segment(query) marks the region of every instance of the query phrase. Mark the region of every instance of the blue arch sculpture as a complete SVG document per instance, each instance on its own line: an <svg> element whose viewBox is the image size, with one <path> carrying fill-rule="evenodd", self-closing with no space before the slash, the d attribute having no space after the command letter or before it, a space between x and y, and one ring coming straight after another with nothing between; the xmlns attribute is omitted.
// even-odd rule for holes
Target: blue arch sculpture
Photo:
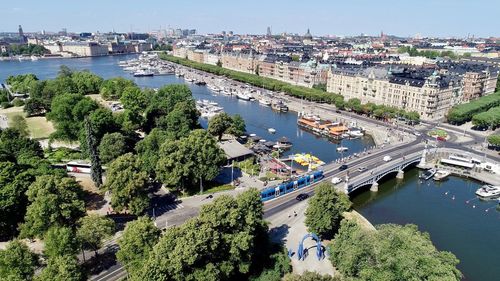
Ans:
<svg viewBox="0 0 500 281"><path fill-rule="evenodd" d="M298 260L302 260L305 258L304 253L304 248L303 244L304 240L310 237L314 240L316 241L316 253L318 260L321 260L323 257L323 252L322 248L321 241L317 235L313 233L309 233L304 236L299 244L298 251L297 250L298 256L297 254Z"/></svg>

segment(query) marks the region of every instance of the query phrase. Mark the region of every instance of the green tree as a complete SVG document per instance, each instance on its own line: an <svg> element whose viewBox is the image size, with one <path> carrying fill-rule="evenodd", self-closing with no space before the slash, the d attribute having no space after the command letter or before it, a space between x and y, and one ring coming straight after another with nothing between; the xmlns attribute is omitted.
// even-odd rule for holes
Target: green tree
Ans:
<svg viewBox="0 0 500 281"><path fill-rule="evenodd" d="M120 112L114 114L116 122L120 125L122 130L130 132L135 131L141 128L144 122L144 118L140 113L126 109L124 111Z"/></svg>
<svg viewBox="0 0 500 281"><path fill-rule="evenodd" d="M128 222L122 236L118 241L119 249L116 255L118 261L125 266L128 272L133 275L137 274L141 267L143 262L148 259L151 251L158 241L161 233L159 229L155 226L150 218L146 217L141 217L134 221Z"/></svg>
<svg viewBox="0 0 500 281"><path fill-rule="evenodd" d="M28 127L26 120L23 116L19 115L15 115L14 117L13 115L11 122L10 127L18 131L20 135L24 137L28 137L29 136L29 132Z"/></svg>
<svg viewBox="0 0 500 281"><path fill-rule="evenodd" d="M217 136L219 141L220 141L223 135L231 126L233 121L231 117L226 113L220 113L211 118L209 122L207 131L214 136Z"/></svg>
<svg viewBox="0 0 500 281"><path fill-rule="evenodd" d="M130 80L125 79L121 77L116 77L118 78L113 78L103 81L100 88L100 93L101 97L105 100L119 100L121 97L124 91L127 87L136 87L136 84Z"/></svg>
<svg viewBox="0 0 500 281"><path fill-rule="evenodd" d="M146 91L143 91L139 88L135 86L131 86L126 88L125 88L120 98L120 100L124 108L130 110L134 112L142 113L146 109L149 104L149 94L151 93L146 93Z"/></svg>
<svg viewBox="0 0 500 281"><path fill-rule="evenodd" d="M44 237L44 241L45 245L44 250L44 255L51 259L66 255L74 256L78 253L79 245L74 230L68 227L61 227L55 226L50 228L47 232Z"/></svg>
<svg viewBox="0 0 500 281"><path fill-rule="evenodd" d="M148 259L144 262L141 272L136 280L232 280L241 275L249 274L252 264L260 262L256 259L260 243L267 238L267 226L263 219L263 211L259 191L252 189L235 197L223 196L216 198L212 204L208 204L203 206L198 217L189 220L181 226L170 228L162 235L159 241L154 247Z"/></svg>
<svg viewBox="0 0 500 281"><path fill-rule="evenodd" d="M108 133L103 136L100 143L98 151L99 151L99 156L103 163L105 164L109 163L130 150L127 144L126 137L120 133L116 132L117 133Z"/></svg>
<svg viewBox="0 0 500 281"><path fill-rule="evenodd" d="M448 252L440 252L433 245L428 234L419 232L415 225L400 226L396 225L381 225L377 227L378 231L371 231L363 229L353 222L343 220L338 234L330 246L330 259L334 265L344 277L356 280L386 280L390 281L409 280L460 280L462 276L456 266L459 262L454 255Z"/></svg>
<svg viewBox="0 0 500 281"><path fill-rule="evenodd" d="M52 101L51 108L51 112L47 114L47 119L53 121L56 132L53 133L51 137L58 139L73 141L78 139L79 133L83 126L83 122L85 117L98 108L97 103L89 98L78 94L62 94L55 97Z"/></svg>
<svg viewBox="0 0 500 281"><path fill-rule="evenodd" d="M135 150L136 150L140 159L142 163L142 169L148 173L151 178L156 178L156 166L158 161L160 157L159 151L162 144L166 141L168 137L166 132L160 129L154 128L144 139L137 143Z"/></svg>
<svg viewBox="0 0 500 281"><path fill-rule="evenodd" d="M38 80L38 78L33 74L22 74L24 75L10 76L6 79L6 83L11 87L11 91L15 93L27 94L31 92L31 91L36 84Z"/></svg>
<svg viewBox="0 0 500 281"><path fill-rule="evenodd" d="M351 204L348 197L343 193L336 191L334 187L329 183L322 183L315 188L315 195L310 199L309 204L305 213L306 218L305 223L309 231L318 235L323 239L330 239L337 233L343 212L347 211L350 208Z"/></svg>
<svg viewBox="0 0 500 281"><path fill-rule="evenodd" d="M37 256L29 250L29 248L22 242L18 240L14 240L8 244L5 250L0 250L0 280L32 280L35 268L38 264Z"/></svg>
<svg viewBox="0 0 500 281"><path fill-rule="evenodd" d="M90 214L86 216L81 218L78 222L77 236L82 245L84 249L93 250L96 256L98 255L98 251L103 245L104 240L111 237L113 234L115 229L115 225L114 221L108 218L100 216L96 214Z"/></svg>
<svg viewBox="0 0 500 281"><path fill-rule="evenodd" d="M101 84L103 83L103 79L100 77L88 71L80 71L71 73L71 78L73 82L77 93L84 95L95 94L99 94Z"/></svg>
<svg viewBox="0 0 500 281"><path fill-rule="evenodd" d="M35 279L37 281L82 281L86 279L78 263L76 257L69 255L63 255L61 256L56 256L49 259L47 265Z"/></svg>
<svg viewBox="0 0 500 281"><path fill-rule="evenodd" d="M124 154L112 162L108 169L106 182L103 188L111 192L111 205L116 211L120 211L127 209L132 213L138 215L142 214L149 205L149 198L147 194L148 182L148 178L147 173L141 170L141 161L136 156L131 153Z"/></svg>
<svg viewBox="0 0 500 281"><path fill-rule="evenodd" d="M86 139L87 146L89 150L91 161L91 176L93 183L94 181L95 186L99 188L102 184L102 168L100 158L99 159L98 146L99 142L96 135L93 125L89 117L85 117L85 129L86 135L87 141Z"/></svg>
<svg viewBox="0 0 500 281"><path fill-rule="evenodd" d="M85 211L85 205L82 199L82 192L80 187L76 181L72 178L63 178L53 175L39 176L33 184L31 184L27 192L28 199L31 203L27 209L25 218L25 222L21 227L21 235L25 237L42 237L51 226L73 226L78 219L84 215Z"/></svg>
<svg viewBox="0 0 500 281"><path fill-rule="evenodd" d="M176 139L187 136L191 130L195 128L198 124L198 112L195 107L194 108L190 102L183 101L177 103L174 107L172 111L166 116L161 118L158 122L158 127L165 130L168 134L171 139Z"/></svg>
<svg viewBox="0 0 500 281"><path fill-rule="evenodd" d="M205 130L193 130L188 137L178 140L165 142L161 147L160 151L161 155L157 163L156 172L157 178L164 183L168 185L177 187L181 186L184 190L187 184L188 189L193 190L196 182L201 184L200 180L211 180L217 176L220 166L225 162L226 158L224 152L217 144L216 140L209 135Z"/></svg>
<svg viewBox="0 0 500 281"><path fill-rule="evenodd" d="M244 119L238 114L235 115L231 117L232 119L231 126L228 128L227 133L237 137L243 135L246 131L246 127Z"/></svg>

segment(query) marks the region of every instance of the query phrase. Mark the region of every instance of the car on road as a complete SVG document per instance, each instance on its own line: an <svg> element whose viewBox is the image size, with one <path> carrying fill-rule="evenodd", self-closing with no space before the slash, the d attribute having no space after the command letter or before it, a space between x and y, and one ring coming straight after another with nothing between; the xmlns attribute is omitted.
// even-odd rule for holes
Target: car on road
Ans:
<svg viewBox="0 0 500 281"><path fill-rule="evenodd" d="M334 184L338 184L342 182L343 180L341 178L337 177L333 177L331 181L333 185Z"/></svg>
<svg viewBox="0 0 500 281"><path fill-rule="evenodd" d="M445 142L446 140L446 138L439 136L435 139L437 139L437 141L441 141Z"/></svg>
<svg viewBox="0 0 500 281"><path fill-rule="evenodd" d="M416 131L413 133L415 136L421 136L421 133Z"/></svg>
<svg viewBox="0 0 500 281"><path fill-rule="evenodd" d="M388 162L392 160L392 157L388 155L383 157L383 161Z"/></svg>
<svg viewBox="0 0 500 281"><path fill-rule="evenodd" d="M296 196L296 200L301 201L302 201L308 198L309 196L308 194L302 193Z"/></svg>
<svg viewBox="0 0 500 281"><path fill-rule="evenodd" d="M358 170L360 172L362 172L366 170L366 167L359 167Z"/></svg>
<svg viewBox="0 0 500 281"><path fill-rule="evenodd" d="M339 169L341 171L348 169L348 166L345 164L344 164L340 166Z"/></svg>

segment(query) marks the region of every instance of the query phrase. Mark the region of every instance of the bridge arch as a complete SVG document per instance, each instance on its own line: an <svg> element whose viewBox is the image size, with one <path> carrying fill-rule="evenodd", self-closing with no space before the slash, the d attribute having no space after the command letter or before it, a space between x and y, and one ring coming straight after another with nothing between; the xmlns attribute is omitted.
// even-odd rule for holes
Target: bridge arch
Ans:
<svg viewBox="0 0 500 281"><path fill-rule="evenodd" d="M323 258L323 251L321 243L321 241L317 235L313 233L308 233L302 238L299 244L298 251L297 250L298 256L298 260L304 260L305 256L305 252L303 244L304 240L305 240L310 237L311 238L316 241L316 255L319 261L320 260Z"/></svg>

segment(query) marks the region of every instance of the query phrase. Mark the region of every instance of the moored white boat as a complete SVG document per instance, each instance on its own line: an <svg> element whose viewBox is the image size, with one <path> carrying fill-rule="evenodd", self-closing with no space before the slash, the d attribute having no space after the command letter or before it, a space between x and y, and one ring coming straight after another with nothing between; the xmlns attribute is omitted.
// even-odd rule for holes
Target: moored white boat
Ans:
<svg viewBox="0 0 500 281"><path fill-rule="evenodd" d="M434 180L438 181L446 179L451 173L451 172L444 170L438 170L435 174L433 178Z"/></svg>
<svg viewBox="0 0 500 281"><path fill-rule="evenodd" d="M237 98L242 100L249 101L250 99L250 97L244 93L237 93Z"/></svg>
<svg viewBox="0 0 500 281"><path fill-rule="evenodd" d="M348 150L348 147L341 146L336 148L337 152L343 152Z"/></svg>
<svg viewBox="0 0 500 281"><path fill-rule="evenodd" d="M268 128L268 132L274 134L276 131L274 128Z"/></svg>
<svg viewBox="0 0 500 281"><path fill-rule="evenodd" d="M271 104L271 102L269 100L265 99L259 99L259 104L266 106L270 106Z"/></svg>
<svg viewBox="0 0 500 281"><path fill-rule="evenodd" d="M500 196L500 186L486 185L484 185L476 191L475 194L480 197L485 198L494 198Z"/></svg>
<svg viewBox="0 0 500 281"><path fill-rule="evenodd" d="M437 170L435 169L430 169L426 171L421 175L420 174L420 179L422 179L427 180L431 178L436 174Z"/></svg>

